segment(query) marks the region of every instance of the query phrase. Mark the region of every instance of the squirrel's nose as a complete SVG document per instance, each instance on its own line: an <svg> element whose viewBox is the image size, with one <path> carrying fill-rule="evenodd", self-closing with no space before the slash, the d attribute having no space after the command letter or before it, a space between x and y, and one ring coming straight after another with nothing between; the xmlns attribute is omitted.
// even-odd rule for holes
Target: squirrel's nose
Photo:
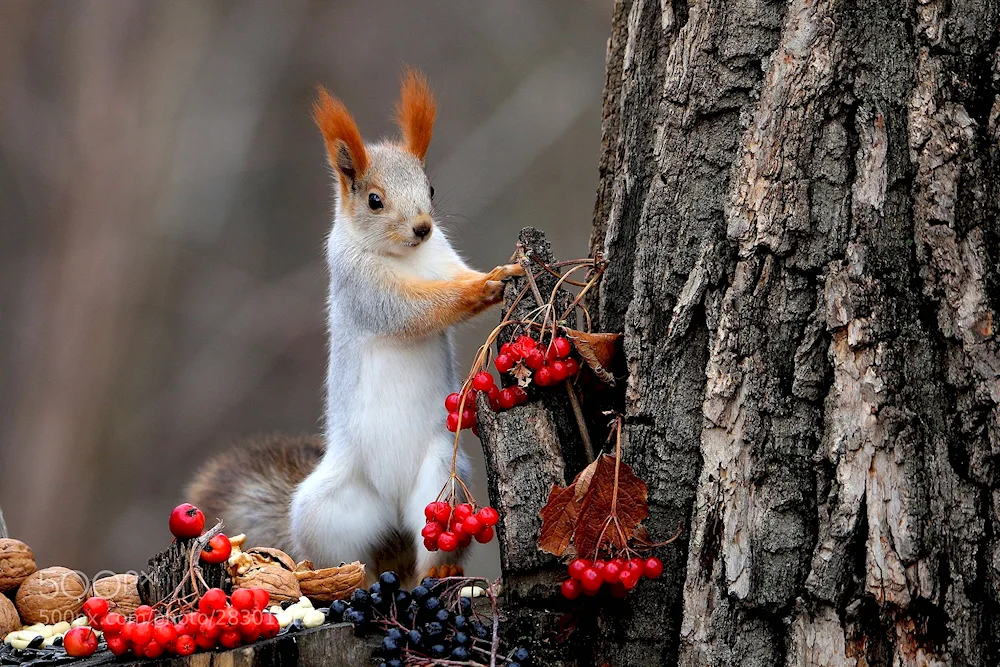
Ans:
<svg viewBox="0 0 1000 667"><path fill-rule="evenodd" d="M413 232L418 238L423 239L429 235L431 231L431 224L425 221L421 221L413 227Z"/></svg>

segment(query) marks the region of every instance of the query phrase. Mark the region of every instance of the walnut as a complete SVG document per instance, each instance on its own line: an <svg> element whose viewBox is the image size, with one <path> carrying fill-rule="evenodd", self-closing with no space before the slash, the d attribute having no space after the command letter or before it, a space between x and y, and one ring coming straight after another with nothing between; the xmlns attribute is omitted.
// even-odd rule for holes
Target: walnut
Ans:
<svg viewBox="0 0 1000 667"><path fill-rule="evenodd" d="M87 585L83 577L77 573L64 567L51 567L35 572L23 581L17 591L15 602L22 621L27 624L43 623L52 624L62 621L70 622L79 616L84 602L87 596Z"/></svg>
<svg viewBox="0 0 1000 667"><path fill-rule="evenodd" d="M5 595L0 595L0 638L5 637L8 633L21 629L21 621L14 605Z"/></svg>
<svg viewBox="0 0 1000 667"><path fill-rule="evenodd" d="M14 539L5 538L0 540L0 593L16 589L22 581L37 570L32 551L26 544Z"/></svg>
<svg viewBox="0 0 1000 667"><path fill-rule="evenodd" d="M295 562L285 553L277 549L269 548L253 548L241 553L236 559L231 558L229 563L235 589L261 587L270 594L271 599L277 601L296 600L302 595L295 573Z"/></svg>
<svg viewBox="0 0 1000 667"><path fill-rule="evenodd" d="M134 574L117 574L95 580L93 584L93 594L108 600L112 610L127 616L131 615L141 603L138 592L137 585L138 577Z"/></svg>
<svg viewBox="0 0 1000 667"><path fill-rule="evenodd" d="M299 583L302 594L315 601L326 603L339 599L347 599L365 580L365 566L361 563L356 561L349 564L344 564L339 567L325 568L317 570L299 571L295 573Z"/></svg>

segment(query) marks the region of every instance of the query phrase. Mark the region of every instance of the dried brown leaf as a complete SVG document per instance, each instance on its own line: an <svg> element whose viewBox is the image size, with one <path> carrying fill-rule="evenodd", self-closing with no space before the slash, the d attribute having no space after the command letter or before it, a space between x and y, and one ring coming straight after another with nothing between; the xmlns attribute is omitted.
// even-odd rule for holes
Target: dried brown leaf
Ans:
<svg viewBox="0 0 1000 667"><path fill-rule="evenodd" d="M641 529L640 524L649 515L646 484L636 476L628 465L617 461L614 456L602 455L576 477L573 483L567 487L553 486L548 501L540 513L543 522L539 543L539 549L561 557L574 547L576 553L587 556L597 550L599 543L611 544L620 549ZM615 495L615 472L618 463L618 491Z"/></svg>
<svg viewBox="0 0 1000 667"><path fill-rule="evenodd" d="M567 487L553 485L546 504L540 512L543 523L539 540L539 549L560 557L564 554L571 543L581 504L575 500L575 483Z"/></svg>
<svg viewBox="0 0 1000 667"><path fill-rule="evenodd" d="M613 375L610 371L617 349L617 341L621 334L605 333L589 333L571 329L565 329L566 336L571 339L579 355L602 381L611 386L615 386L615 380Z"/></svg>

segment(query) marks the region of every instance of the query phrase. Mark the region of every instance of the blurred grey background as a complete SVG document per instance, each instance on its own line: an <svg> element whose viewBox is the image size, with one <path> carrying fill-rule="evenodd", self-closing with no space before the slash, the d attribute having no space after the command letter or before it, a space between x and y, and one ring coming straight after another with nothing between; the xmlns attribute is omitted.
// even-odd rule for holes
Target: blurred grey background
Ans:
<svg viewBox="0 0 1000 667"><path fill-rule="evenodd" d="M318 430L325 359L323 239L330 223L332 188L319 136L308 116L315 87L322 83L345 101L368 139L396 133L390 119L403 63L424 69L438 98L439 117L427 161L440 221L474 267L490 268L509 257L518 229L529 224L546 229L560 258L585 256L597 176L605 45L611 22L611 0L394 2L37 0L0 2L0 501L12 534L32 546L41 567L57 564L92 572L137 568L170 541L166 517L199 464L241 437L270 432L313 433ZM459 356L463 369L498 317L495 311L461 329ZM475 547L469 573L495 576L499 571L495 544ZM487 502L479 441L470 435L464 445L477 464L474 493Z"/></svg>

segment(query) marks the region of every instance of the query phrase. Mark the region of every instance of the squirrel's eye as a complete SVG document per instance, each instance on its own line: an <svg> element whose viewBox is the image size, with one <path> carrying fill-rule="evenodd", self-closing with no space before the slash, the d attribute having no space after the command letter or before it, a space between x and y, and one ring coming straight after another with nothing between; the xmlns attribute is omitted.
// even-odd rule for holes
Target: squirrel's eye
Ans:
<svg viewBox="0 0 1000 667"><path fill-rule="evenodd" d="M434 194L434 190L433 186L430 186L430 196L433 200Z"/></svg>
<svg viewBox="0 0 1000 667"><path fill-rule="evenodd" d="M379 195L375 193L369 193L368 200L369 206L371 210L378 210L383 208L383 203Z"/></svg>

